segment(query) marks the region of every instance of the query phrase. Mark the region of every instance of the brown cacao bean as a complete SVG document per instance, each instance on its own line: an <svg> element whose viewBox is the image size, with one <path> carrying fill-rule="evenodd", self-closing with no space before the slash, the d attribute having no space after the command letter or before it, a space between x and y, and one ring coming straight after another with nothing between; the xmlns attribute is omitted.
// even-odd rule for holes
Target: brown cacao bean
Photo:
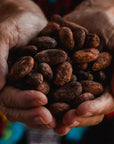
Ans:
<svg viewBox="0 0 114 144"><path fill-rule="evenodd" d="M37 88L35 89L39 91L40 91L46 95L48 94L50 90L50 87L49 82L48 84L45 80L43 83L39 84Z"/></svg>
<svg viewBox="0 0 114 144"><path fill-rule="evenodd" d="M73 81L67 84L62 87L61 87L53 92L51 95L51 96L54 101L63 102L68 102L68 103L72 101L75 97L79 96L82 92L82 86L79 82L75 81Z"/></svg>
<svg viewBox="0 0 114 144"><path fill-rule="evenodd" d="M21 57L12 67L9 73L8 78L9 81L15 81L22 78L28 74L32 69L34 65L34 59L30 56L23 56L25 57Z"/></svg>
<svg viewBox="0 0 114 144"><path fill-rule="evenodd" d="M39 36L51 36L56 33L59 29L60 28L59 24L58 24L54 22L49 22L45 28L40 32Z"/></svg>
<svg viewBox="0 0 114 144"><path fill-rule="evenodd" d="M94 81L93 81L86 80L81 82L82 84L82 85L84 92L88 92L91 93L96 96L97 95L104 93L103 92L103 88L102 84Z"/></svg>
<svg viewBox="0 0 114 144"><path fill-rule="evenodd" d="M38 50L39 51L47 49L54 49L57 45L57 43L55 39L48 36L41 36L43 37L38 37L33 39L30 44L32 44L36 46L37 46Z"/></svg>
<svg viewBox="0 0 114 144"><path fill-rule="evenodd" d="M80 81L85 80L93 80L94 79L92 74L90 72L80 71L79 71L77 75L78 77L79 82Z"/></svg>
<svg viewBox="0 0 114 144"><path fill-rule="evenodd" d="M63 63L57 67L55 77L54 83L57 85L62 86L70 81L72 74L73 69L72 68L71 64L69 62L65 62Z"/></svg>
<svg viewBox="0 0 114 144"><path fill-rule="evenodd" d="M53 72L50 66L46 63L41 63L38 68L38 71L40 71L46 79L50 79L49 80L53 78Z"/></svg>
<svg viewBox="0 0 114 144"><path fill-rule="evenodd" d="M59 30L59 37L61 42L66 50L72 50L74 48L75 44L75 43L74 39L73 34L70 28L66 27L61 27Z"/></svg>
<svg viewBox="0 0 114 144"><path fill-rule="evenodd" d="M70 109L70 106L66 103L61 103L60 102L56 103L50 104L48 108L52 114L57 120L61 120L61 119L66 112Z"/></svg>
<svg viewBox="0 0 114 144"><path fill-rule="evenodd" d="M100 39L97 34L95 34L89 33L88 35L87 33L85 44L87 48L95 48L99 46L100 44Z"/></svg>
<svg viewBox="0 0 114 144"><path fill-rule="evenodd" d="M111 64L112 56L107 52L104 52L100 53L98 58L97 59L93 64L92 69L94 71L98 71L106 68Z"/></svg>
<svg viewBox="0 0 114 144"><path fill-rule="evenodd" d="M31 72L26 76L25 81L28 88L29 86L29 89L36 89L39 85L43 83L43 75L41 73Z"/></svg>
<svg viewBox="0 0 114 144"><path fill-rule="evenodd" d="M89 100L93 100L95 98L93 94L89 93L85 93L81 94L78 98L77 96L73 101L72 107L75 108L82 103Z"/></svg>
<svg viewBox="0 0 114 144"><path fill-rule="evenodd" d="M76 63L86 63L94 61L98 58L99 54L99 51L98 50L94 48L89 48L91 49L85 49L77 51L74 53L74 59Z"/></svg>
<svg viewBox="0 0 114 144"><path fill-rule="evenodd" d="M35 62L36 61L39 63L43 63L43 62L47 63L52 66L55 65L65 62L67 59L68 58L67 53L62 50L56 49L52 49L48 50L45 50L40 52L36 54L34 58L35 58Z"/></svg>

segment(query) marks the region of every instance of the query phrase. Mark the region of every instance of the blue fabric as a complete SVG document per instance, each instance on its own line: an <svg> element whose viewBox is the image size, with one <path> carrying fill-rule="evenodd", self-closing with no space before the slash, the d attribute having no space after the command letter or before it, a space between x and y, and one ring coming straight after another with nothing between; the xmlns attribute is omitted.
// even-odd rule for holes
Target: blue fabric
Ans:
<svg viewBox="0 0 114 144"><path fill-rule="evenodd" d="M65 136L66 140L68 140L72 142L77 142L81 141L81 140L88 129L90 127L82 127L76 128L77 127L73 128L73 129L69 131L69 133Z"/></svg>

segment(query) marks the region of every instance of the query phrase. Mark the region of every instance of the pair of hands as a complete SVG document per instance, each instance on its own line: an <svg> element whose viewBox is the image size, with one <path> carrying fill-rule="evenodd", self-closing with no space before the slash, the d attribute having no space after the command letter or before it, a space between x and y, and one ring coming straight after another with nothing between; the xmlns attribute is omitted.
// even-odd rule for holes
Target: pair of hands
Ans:
<svg viewBox="0 0 114 144"><path fill-rule="evenodd" d="M63 122L60 124L56 123L55 119L54 119L49 111L44 106L48 101L45 95L40 92L32 90L24 91L19 90L12 87L4 86L6 81L6 76L8 72L7 59L9 51L12 47L18 47L27 44L32 38L36 36L47 23L47 21L41 10L30 0L17 0L19 1L11 0L4 0L4 2L1 2L0 13L0 56L0 87L1 91L0 96L0 108L4 113L9 120L14 122L19 121L29 126L34 128L41 129L55 128L55 130L58 134L63 135L67 134L70 129L74 127L86 126L95 125L99 123L103 120L105 114L110 113L108 112L114 111L114 97L112 96L114 93L114 76L112 77L111 90L109 88L98 98L94 100L85 102L77 107L79 108L68 111L63 118ZM103 47L107 47L109 49L113 52L114 40L114 9L113 4L114 4L113 0L104 0L100 2L97 0L86 0L77 7L73 12L69 14L64 17L65 19L70 20L79 24L87 28L91 32L96 33L100 36L103 41Z"/></svg>

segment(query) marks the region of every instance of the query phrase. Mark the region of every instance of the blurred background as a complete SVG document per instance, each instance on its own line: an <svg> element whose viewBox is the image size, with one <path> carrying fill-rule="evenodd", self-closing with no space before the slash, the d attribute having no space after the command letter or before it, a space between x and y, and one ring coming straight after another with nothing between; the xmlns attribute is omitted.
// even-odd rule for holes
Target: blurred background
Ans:
<svg viewBox="0 0 114 144"><path fill-rule="evenodd" d="M114 144L114 118L113 118L108 117L104 119L103 122L98 125L89 127L73 128L67 135L62 137L53 132L53 130L40 130L32 129L27 127L21 123L15 122L17 123L13 123L4 121L0 121L0 144L97 144Z"/></svg>

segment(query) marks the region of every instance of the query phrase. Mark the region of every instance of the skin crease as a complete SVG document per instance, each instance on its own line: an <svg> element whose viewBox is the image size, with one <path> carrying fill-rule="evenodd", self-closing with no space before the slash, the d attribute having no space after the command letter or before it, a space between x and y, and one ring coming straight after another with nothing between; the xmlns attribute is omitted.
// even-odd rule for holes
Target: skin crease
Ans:
<svg viewBox="0 0 114 144"><path fill-rule="evenodd" d="M6 74L8 73L7 61L9 50L13 47L17 47L25 45L34 37L46 26L47 22L47 21L43 13L37 5L31 0L0 0L0 89L2 89L1 93L0 94L0 108L9 120L15 122L15 121L19 121L24 123L29 126L41 129L47 129L55 127L56 123L50 112L46 109L43 105L47 104L48 101L46 96L40 92L32 90L24 91L7 86L4 87L6 78Z"/></svg>
<svg viewBox="0 0 114 144"><path fill-rule="evenodd" d="M30 0L17 0L19 1L11 0L0 0L0 89L2 89L0 96L0 108L4 113L10 121L18 121L22 122L31 127L41 129L45 129L52 128L56 127L55 130L59 135L65 135L72 128L76 126L80 127L81 126L95 125L99 123L103 120L105 114L110 112L114 110L114 99L111 94L107 91L100 97L95 100L86 102L82 104L76 109L71 110L65 114L63 119L63 123L56 126L55 120L47 109L43 107L47 102L47 97L40 92L32 91L23 91L16 89L12 87L4 87L5 83L5 78L8 71L7 68L7 60L9 48L16 47L23 45L26 45L29 40L37 35L40 30L48 23L44 16L41 10ZM75 11L65 17L65 19L71 20L88 28L89 31L96 33L100 35L104 41L106 46L112 50L114 45L113 30L113 23L114 19L110 16L113 16L114 9L112 6L114 2L111 0L110 1L104 0L99 2L98 0L87 0L81 4ZM112 80L112 88L113 84L114 77Z"/></svg>
<svg viewBox="0 0 114 144"><path fill-rule="evenodd" d="M107 0L100 1L96 0L87 0L83 2L74 10L74 11L64 17L64 19L69 20L73 22L75 22L85 27L91 32L98 34L103 41L104 43L103 47L105 47L109 50L110 50L112 54L114 54L113 49L114 51L114 1L112 0L107 1ZM64 115L63 119L63 123L56 126L55 131L60 135L64 135L68 133L73 127L78 127L95 125L100 123L103 119L105 114L107 114L113 111L114 111L114 75L112 76L111 87L110 85L111 91L108 87L102 95L94 100L88 101L83 103L79 105L77 109L74 109L69 111Z"/></svg>

